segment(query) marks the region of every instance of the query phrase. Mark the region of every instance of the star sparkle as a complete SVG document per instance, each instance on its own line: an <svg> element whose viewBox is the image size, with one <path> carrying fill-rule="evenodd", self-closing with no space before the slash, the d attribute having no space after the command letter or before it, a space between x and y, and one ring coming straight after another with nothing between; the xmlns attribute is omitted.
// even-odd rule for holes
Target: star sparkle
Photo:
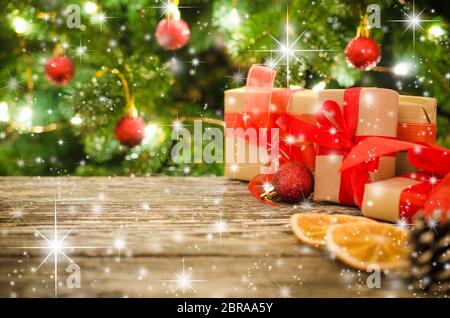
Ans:
<svg viewBox="0 0 450 318"><path fill-rule="evenodd" d="M175 18L175 19L179 19L179 9L189 9L196 8L193 6L174 5L174 1L169 0L167 1L161 1L161 5L159 6L152 6L151 8L157 9L161 9L162 14L161 12L160 18L164 16L165 15L173 14Z"/></svg>
<svg viewBox="0 0 450 318"><path fill-rule="evenodd" d="M292 287L294 283L289 284L291 285L286 285L285 283L281 285L277 282L275 282L278 287L278 297L285 298L290 298L291 296L291 287Z"/></svg>
<svg viewBox="0 0 450 318"><path fill-rule="evenodd" d="M283 64L286 68L286 81L288 88L291 76L290 73L290 68L293 63L297 62L307 69L309 69L304 58L299 54L304 53L320 53L330 51L334 51L336 50L318 49L307 49L299 48L299 42L307 33L307 28L294 40L291 39L291 34L293 29L289 22L289 13L287 7L286 14L285 35L285 39L277 39L275 36L268 32L267 33L277 46L275 49L268 49L252 50L258 52L265 52L270 53L270 57L266 59L266 65L270 68L275 68Z"/></svg>
<svg viewBox="0 0 450 318"><path fill-rule="evenodd" d="M126 243L124 239L122 237L120 232L119 235L115 240L114 243L115 248L118 250L118 260L120 263L121 257L121 251L126 247Z"/></svg>
<svg viewBox="0 0 450 318"><path fill-rule="evenodd" d="M93 24L97 24L100 25L100 31L102 35L103 33L103 28L105 24L108 24L108 20L111 19L117 18L118 17L108 16L108 15L106 11L104 11L100 10L99 12L95 14L91 17L91 21Z"/></svg>
<svg viewBox="0 0 450 318"><path fill-rule="evenodd" d="M192 66L196 67L199 66L200 63L203 63L196 57L195 57L191 60L190 64L191 62Z"/></svg>
<svg viewBox="0 0 450 318"><path fill-rule="evenodd" d="M53 222L52 235L46 235L35 227L24 220L33 230L37 236L45 241L42 245L14 247L5 247L11 249L20 249L31 250L35 249L47 251L47 253L43 259L37 267L33 269L33 274L37 272L49 259L53 258L54 284L54 297L58 297L58 268L60 261L60 257L72 264L76 264L72 258L67 255L67 250L82 249L96 249L100 247L92 246L81 246L65 244L66 239L76 226L73 226L61 236L59 232L57 215L56 198L54 204Z"/></svg>
<svg viewBox="0 0 450 318"><path fill-rule="evenodd" d="M235 70L231 76L227 76L225 77L230 78L235 85L238 86L242 85L246 80L246 78L243 72L239 69L236 72Z"/></svg>
<svg viewBox="0 0 450 318"><path fill-rule="evenodd" d="M181 291L184 296L187 291L191 291L195 293L196 291L195 287L195 283L201 282L205 282L207 280L194 279L193 274L193 269L190 267L186 268L184 257L182 260L182 267L181 271L173 273L173 279L163 280L165 282L175 285L175 292Z"/></svg>
<svg viewBox="0 0 450 318"><path fill-rule="evenodd" d="M189 62L192 66L193 67L191 71L191 72L195 74L195 73L197 69L197 67L198 67L204 62L202 61L197 57L195 55Z"/></svg>
<svg viewBox="0 0 450 318"><path fill-rule="evenodd" d="M92 51L93 50L89 50L87 46L82 43L81 39L80 37L79 45L76 47L74 51L77 56L78 56L81 63L83 56L85 56L88 51Z"/></svg>
<svg viewBox="0 0 450 318"><path fill-rule="evenodd" d="M427 226L430 230L431 229L436 232L437 235L437 231L436 229L438 225L439 224L437 220L433 218L430 218L427 222Z"/></svg>
<svg viewBox="0 0 450 318"><path fill-rule="evenodd" d="M23 80L19 80L15 77L11 75L10 71L8 69L8 76L9 78L6 82L5 80L6 85L2 87L2 89L6 89L10 91L10 92L14 92L17 96L17 91L22 87L21 83L25 81Z"/></svg>
<svg viewBox="0 0 450 318"><path fill-rule="evenodd" d="M216 233L218 233L219 237L219 246L223 245L222 244L222 236L227 230L228 225L227 224L225 220L223 220L221 211L219 214L219 218L215 221L213 225L214 231Z"/></svg>
<svg viewBox="0 0 450 318"><path fill-rule="evenodd" d="M413 1L412 7L412 11L408 12L408 13L403 10L401 10L406 18L404 19L390 20L386 20L389 22L398 23L402 23L406 24L406 27L403 33L407 32L410 28L412 30L413 44L413 49L415 53L416 30L419 29L424 30L421 24L425 22L433 22L438 20L436 20L422 19L421 17L425 9L426 8L422 9L419 13L416 13L415 1Z"/></svg>
<svg viewBox="0 0 450 318"><path fill-rule="evenodd" d="M401 218L396 222L396 226L399 227L402 233L402 245L403 243L403 238L405 238L406 237L408 232L407 232L409 227L413 225L413 224L407 222L407 219L403 218Z"/></svg>

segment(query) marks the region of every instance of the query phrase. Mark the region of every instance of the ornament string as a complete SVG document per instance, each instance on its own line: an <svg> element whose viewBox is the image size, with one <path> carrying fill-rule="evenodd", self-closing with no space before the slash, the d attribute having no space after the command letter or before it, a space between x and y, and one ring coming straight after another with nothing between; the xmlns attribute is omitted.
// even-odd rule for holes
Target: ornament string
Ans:
<svg viewBox="0 0 450 318"><path fill-rule="evenodd" d="M64 56L65 54L65 50L62 44L60 44L65 42L65 37L63 34L61 37L61 43L56 44L54 49L53 52L53 56Z"/></svg>
<svg viewBox="0 0 450 318"><path fill-rule="evenodd" d="M26 53L26 49L25 42L21 40L21 47L23 52L23 57L26 65L25 70L25 75L27 86L27 99L30 109L32 106L33 92L34 88L34 84L32 70L30 65L31 63L29 55Z"/></svg>
<svg viewBox="0 0 450 318"><path fill-rule="evenodd" d="M370 27L368 21L368 14L365 14L362 18L357 29L356 37L362 37L369 38L371 34Z"/></svg>
<svg viewBox="0 0 450 318"><path fill-rule="evenodd" d="M116 68L111 70L107 67L102 67L101 71L96 72L96 77L101 78L106 72L110 71L111 74L113 74L117 76L121 82L122 87L124 92L126 105L125 108L125 114L131 117L137 117L138 114L135 105L135 98L134 94L131 94L128 82L124 74Z"/></svg>
<svg viewBox="0 0 450 318"><path fill-rule="evenodd" d="M199 121L210 124L220 126L225 127L225 121L218 119L207 117L181 117L177 120L180 122L192 122Z"/></svg>
<svg viewBox="0 0 450 318"><path fill-rule="evenodd" d="M180 12L178 8L179 4L179 0L169 0L168 5L168 7L166 13L166 18L167 20L172 19L179 20L180 18Z"/></svg>

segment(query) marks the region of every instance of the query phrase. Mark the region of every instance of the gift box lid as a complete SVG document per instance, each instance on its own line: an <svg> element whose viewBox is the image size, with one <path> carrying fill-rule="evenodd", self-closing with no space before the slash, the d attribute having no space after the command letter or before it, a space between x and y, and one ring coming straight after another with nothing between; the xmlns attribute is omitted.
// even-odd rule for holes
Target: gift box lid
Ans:
<svg viewBox="0 0 450 318"><path fill-rule="evenodd" d="M357 136L378 136L397 137L397 132L398 106L399 96L398 92L390 89L371 87L362 87L359 96L358 122L355 134ZM344 94L347 89L326 89L319 92L319 104L327 100L335 100L342 108L344 103Z"/></svg>
<svg viewBox="0 0 450 318"><path fill-rule="evenodd" d="M245 106L246 86L242 87L226 90L224 96L224 111L227 112L244 112L245 110ZM273 88L272 91L278 91L283 90L283 88Z"/></svg>
<svg viewBox="0 0 450 318"><path fill-rule="evenodd" d="M318 107L318 93L308 89L300 89L292 95L290 103L288 107L288 112L295 114L314 114ZM230 89L225 91L224 102L224 106L225 112L241 112L245 111L245 105L246 87L238 87L240 88ZM273 88L271 92L275 92L284 90L286 88Z"/></svg>
<svg viewBox="0 0 450 318"><path fill-rule="evenodd" d="M412 96L400 95L399 100L399 106L398 123L436 123L436 113L437 103L435 98L416 96Z"/></svg>
<svg viewBox="0 0 450 318"><path fill-rule="evenodd" d="M302 89L295 93L291 98L291 102L288 108L288 112L291 114L309 114L314 115L317 110L320 106L318 96L318 92L308 89Z"/></svg>
<svg viewBox="0 0 450 318"><path fill-rule="evenodd" d="M240 112L244 111L245 107L245 87L239 87L241 88L230 89L225 91L224 96L224 111L227 112Z"/></svg>

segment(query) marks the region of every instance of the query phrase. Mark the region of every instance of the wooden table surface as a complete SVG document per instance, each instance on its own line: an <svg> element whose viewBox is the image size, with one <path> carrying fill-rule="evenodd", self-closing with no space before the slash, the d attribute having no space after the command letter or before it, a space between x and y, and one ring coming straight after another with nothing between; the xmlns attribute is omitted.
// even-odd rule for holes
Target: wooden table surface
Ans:
<svg viewBox="0 0 450 318"><path fill-rule="evenodd" d="M403 297L412 295L402 274L382 275L381 288L369 289L366 284L367 273L350 270L341 264L325 251L316 250L297 242L290 229L289 218L294 213L309 213L313 212L359 214L359 210L331 205L285 206L270 207L260 203L248 194L245 183L218 177L0 177L0 297L54 297L56 292L59 297L280 297ZM81 288L73 288L76 277L80 278ZM56 280L54 275L55 265L57 270Z"/></svg>

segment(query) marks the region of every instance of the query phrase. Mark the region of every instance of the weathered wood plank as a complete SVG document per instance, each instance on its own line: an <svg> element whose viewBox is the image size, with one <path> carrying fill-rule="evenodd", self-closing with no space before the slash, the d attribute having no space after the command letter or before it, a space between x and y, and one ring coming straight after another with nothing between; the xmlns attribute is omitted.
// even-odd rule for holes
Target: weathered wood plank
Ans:
<svg viewBox="0 0 450 318"><path fill-rule="evenodd" d="M83 284L81 289L68 289L62 284L59 289L59 296L184 296L170 281L181 268L183 259L193 270L193 277L203 281L194 283L196 291L186 290L186 296L276 297L283 285L290 286L290 295L302 297L317 296L411 296L399 275L384 276L382 289L368 290L365 286L365 274L361 273L352 278L343 266L330 260L324 251L318 251L297 243L289 228L289 216L298 212L310 212L360 214L357 209L328 205L268 207L254 200L248 193L244 183L217 177L142 177L138 178L116 177L108 178L52 177L1 177L0 185L0 296L53 296L53 260L52 256L34 275L32 269L37 268L50 250L36 248L48 245L42 236L36 235L36 231L52 240L54 233L54 212L56 203L58 234L59 239L70 231L64 241L64 252L81 267ZM62 283L68 274L64 272L64 257L60 256L61 265L57 273Z"/></svg>
<svg viewBox="0 0 450 318"><path fill-rule="evenodd" d="M355 272L341 272L338 265L323 258L307 257L300 259L296 257L221 257L217 256L201 257L190 256L184 257L123 257L119 260L114 258L106 258L78 257L74 259L81 268L81 288L70 289L65 286L68 274L64 272L64 262L60 262L58 296L63 297L224 297L279 297L284 296L303 297L400 297L409 295L402 280L398 278L382 278L380 289L367 289L366 284L366 275ZM44 265L36 274L29 273L29 268L39 263L42 259L26 258L20 264L12 260L0 260L0 283L2 287L2 296L29 297L45 297L54 296L53 264ZM184 259L186 273L192 272L190 278L194 281L186 286L183 294L183 286L177 283L175 275L182 272L182 259Z"/></svg>

